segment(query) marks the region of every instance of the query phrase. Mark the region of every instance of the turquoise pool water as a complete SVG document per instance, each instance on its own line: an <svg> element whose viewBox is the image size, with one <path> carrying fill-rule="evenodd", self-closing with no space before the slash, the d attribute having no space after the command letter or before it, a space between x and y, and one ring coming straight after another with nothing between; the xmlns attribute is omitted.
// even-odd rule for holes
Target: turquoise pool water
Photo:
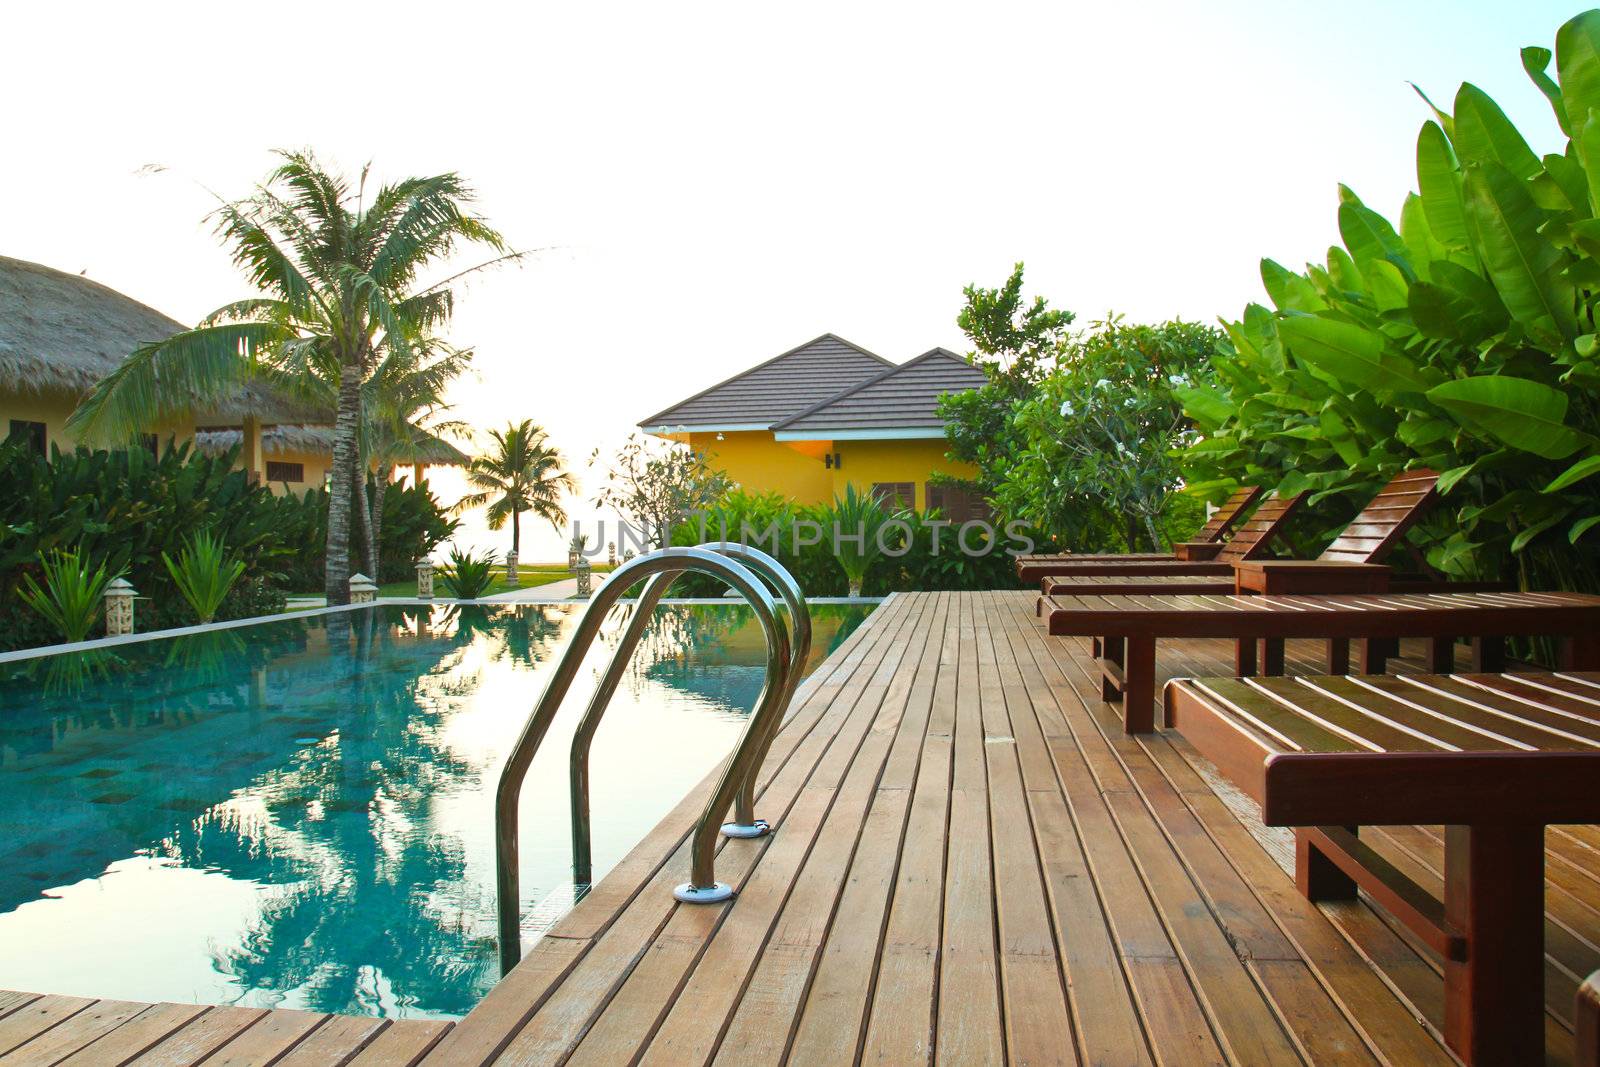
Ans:
<svg viewBox="0 0 1600 1067"><path fill-rule="evenodd" d="M577 620L571 608L559 606L384 607L268 623L0 665L0 988L150 1001L233 1004L402 1017L453 1017L467 1012L497 979L492 798L501 763ZM591 759L595 876L600 878L732 747L761 686L765 646L748 610L740 605L666 605L660 608L598 735ZM614 611L529 775L522 810L522 906L528 935L551 924L572 902L566 760L571 732L630 606ZM859 625L870 607L817 605L815 664Z"/></svg>

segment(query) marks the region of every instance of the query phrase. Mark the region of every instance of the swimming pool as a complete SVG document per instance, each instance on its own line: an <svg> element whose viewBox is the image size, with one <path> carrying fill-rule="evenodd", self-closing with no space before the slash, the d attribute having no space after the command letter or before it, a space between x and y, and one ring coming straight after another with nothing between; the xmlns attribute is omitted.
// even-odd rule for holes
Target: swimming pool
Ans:
<svg viewBox="0 0 1600 1067"><path fill-rule="evenodd" d="M493 795L501 764L577 619L568 605L412 607L385 605L0 664L0 988L133 1000L231 1004L415 1018L460 1016L498 980L494 888ZM762 685L765 645L744 605L667 604L660 607L595 741L591 771L595 878L599 878L732 748ZM527 778L520 817L524 936L551 924L572 902L566 760L570 734L631 606L615 608ZM812 667L864 620L871 606L817 605Z"/></svg>

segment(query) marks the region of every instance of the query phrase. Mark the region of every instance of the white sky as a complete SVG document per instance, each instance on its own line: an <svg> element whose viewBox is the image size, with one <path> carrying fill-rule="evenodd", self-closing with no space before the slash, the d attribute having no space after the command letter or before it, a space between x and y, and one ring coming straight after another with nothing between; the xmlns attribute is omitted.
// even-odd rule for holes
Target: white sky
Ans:
<svg viewBox="0 0 1600 1067"><path fill-rule="evenodd" d="M1413 141L1427 111L1404 82L1414 79L1445 107L1464 78L1491 93L1543 152L1554 146L1555 123L1517 61L1520 45L1546 44L1577 7L1549 2L1216 0L1211 3L523 5L278 3L269 5L10 5L0 23L0 98L4 105L1 253L88 275L186 322L245 292L227 257L201 221L217 193L240 196L271 167L270 148L309 147L352 172L371 159L380 178L456 169L479 188L482 211L519 247L550 248L527 267L478 280L462 296L452 339L477 348L477 374L455 388L456 414L482 427L528 417L546 425L586 484L573 510L585 518L599 474L583 467L593 448L612 449L641 418L723 377L828 330L899 362L936 345L966 350L954 322L964 283L999 284L1015 260L1027 261L1029 286L1088 321L1113 308L1137 319L1232 317L1262 295L1256 263L1265 255L1296 266L1336 240L1336 182L1344 181L1391 219L1414 182ZM523 557L556 558L565 541L545 529ZM505 550L510 538L470 537Z"/></svg>

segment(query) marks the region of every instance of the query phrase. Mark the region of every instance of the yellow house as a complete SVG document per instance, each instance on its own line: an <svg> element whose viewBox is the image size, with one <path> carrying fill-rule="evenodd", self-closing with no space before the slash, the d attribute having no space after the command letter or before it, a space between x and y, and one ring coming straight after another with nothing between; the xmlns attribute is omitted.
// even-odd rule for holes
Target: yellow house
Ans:
<svg viewBox="0 0 1600 1067"><path fill-rule="evenodd" d="M956 354L938 347L898 365L832 334L825 334L657 413L639 424L647 433L686 444L704 453L738 485L750 491L775 491L805 504L826 503L849 486L920 510L938 506L948 517L963 520L983 511L983 504L960 491L931 484L934 473L966 478L977 473L971 466L947 458L944 425L937 412L939 396L983 385L984 374Z"/></svg>

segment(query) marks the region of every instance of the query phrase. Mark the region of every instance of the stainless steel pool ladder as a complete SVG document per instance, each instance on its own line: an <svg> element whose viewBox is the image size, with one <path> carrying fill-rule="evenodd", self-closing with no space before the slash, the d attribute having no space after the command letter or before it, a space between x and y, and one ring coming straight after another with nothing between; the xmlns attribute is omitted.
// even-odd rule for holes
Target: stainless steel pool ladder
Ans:
<svg viewBox="0 0 1600 1067"><path fill-rule="evenodd" d="M611 698L660 600L684 572L701 572L723 580L750 604L765 636L767 649L765 683L754 709L691 837L691 879L674 890L675 898L688 903L709 903L729 899L734 890L715 879L714 862L719 821L732 805L735 819L719 827L729 837L758 837L770 831L768 822L754 816L755 779L796 689L809 654L812 632L808 607L795 579L776 559L759 550L731 542L709 542L693 548L668 548L642 555L616 568L589 604L502 770L496 797L497 889L502 972L508 972L520 959L521 920L518 857L518 802L525 775L610 608L639 580L649 578L572 740L570 763L574 880L581 885L592 881L588 759L590 746ZM761 578L776 588L788 612L786 622Z"/></svg>

